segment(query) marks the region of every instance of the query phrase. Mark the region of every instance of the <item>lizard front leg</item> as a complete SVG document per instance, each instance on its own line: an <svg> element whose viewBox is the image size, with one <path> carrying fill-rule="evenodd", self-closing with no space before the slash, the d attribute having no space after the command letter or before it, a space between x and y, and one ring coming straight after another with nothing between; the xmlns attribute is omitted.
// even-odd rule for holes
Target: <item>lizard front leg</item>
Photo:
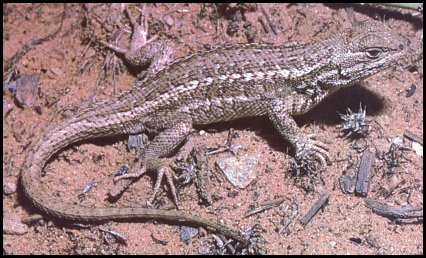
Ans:
<svg viewBox="0 0 426 258"><path fill-rule="evenodd" d="M148 171L157 171L157 178L153 192L147 203L150 205L156 196L163 178L165 176L173 197L173 200L178 208L178 205L176 190L173 181L173 172L170 167L171 160L166 157L169 155L184 141L185 141L192 128L192 121L189 119L184 119L173 124L170 128L166 129L159 134L147 145L142 154L142 156L132 169L130 173L115 178L115 181L127 178L138 178Z"/></svg>
<svg viewBox="0 0 426 258"><path fill-rule="evenodd" d="M313 154L323 167L329 159L329 155L327 150L327 146L323 143L312 139L308 136L302 133L291 115L303 113L310 109L311 105L312 105L309 98L303 95L291 95L284 98L273 99L268 105L268 116L276 128L283 138L290 142L295 149L296 158L308 153Z"/></svg>

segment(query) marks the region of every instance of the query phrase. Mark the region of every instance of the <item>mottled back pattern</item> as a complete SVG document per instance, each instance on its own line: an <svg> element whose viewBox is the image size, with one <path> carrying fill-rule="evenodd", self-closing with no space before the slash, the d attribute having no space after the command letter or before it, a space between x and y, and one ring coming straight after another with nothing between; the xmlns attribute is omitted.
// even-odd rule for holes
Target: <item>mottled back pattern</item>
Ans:
<svg viewBox="0 0 426 258"><path fill-rule="evenodd" d="M136 106L143 106L148 112L154 112L179 109L180 111L190 113L203 110L207 112L214 111L215 106L229 105L237 107L243 105L250 105L255 101L266 101L270 98L285 96L292 92L302 93L313 97L315 103L322 99L326 93L342 87L349 86L392 65L402 56L406 54L408 43L406 39L394 34L389 27L378 21L367 21L341 32L335 34L325 40L306 44L287 44L280 46L261 44L246 44L222 47L210 51L200 52L178 60L142 83L148 88L135 92L135 95L127 95ZM206 123L231 119L228 117L212 117L215 121L205 119L200 123ZM264 114L266 110L259 110L258 114Z"/></svg>
<svg viewBox="0 0 426 258"><path fill-rule="evenodd" d="M294 147L297 157L312 156L324 165L329 158L326 145L303 134L292 117L293 115L303 113L313 107L327 95L342 87L348 86L384 69L394 64L408 52L408 40L394 34L389 27L379 21L366 21L357 26L335 34L324 40L305 44L287 44L279 46L260 44L247 44L222 47L209 51L196 53L180 59L149 75L141 83L144 87L135 87L130 91L114 99L94 104L82 110L74 117L49 131L33 146L26 159L22 168L22 183L26 194L36 207L49 214L59 217L74 220L92 221L122 218L153 218L157 216L170 221L191 221L198 224L224 230L224 226L182 213L170 211L159 211L140 208L91 208L59 203L45 191L41 178L44 166L51 156L66 146L85 139L122 134L151 133L156 134L143 151L142 157L132 169L133 174L138 177L150 170L155 170L158 174L153 196L159 188L164 175L177 205L177 199L168 157L189 135L194 124L205 124L250 116L267 115L279 133ZM149 59L160 60L165 58L153 58Z"/></svg>

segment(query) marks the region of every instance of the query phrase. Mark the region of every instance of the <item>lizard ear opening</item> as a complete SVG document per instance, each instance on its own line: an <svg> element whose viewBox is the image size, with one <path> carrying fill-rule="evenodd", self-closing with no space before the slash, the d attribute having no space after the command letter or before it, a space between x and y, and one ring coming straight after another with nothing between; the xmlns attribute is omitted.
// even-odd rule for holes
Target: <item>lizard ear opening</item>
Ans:
<svg viewBox="0 0 426 258"><path fill-rule="evenodd" d="M379 48L369 48L365 50L365 52L366 56L370 59L377 59L382 56L383 52L383 50Z"/></svg>

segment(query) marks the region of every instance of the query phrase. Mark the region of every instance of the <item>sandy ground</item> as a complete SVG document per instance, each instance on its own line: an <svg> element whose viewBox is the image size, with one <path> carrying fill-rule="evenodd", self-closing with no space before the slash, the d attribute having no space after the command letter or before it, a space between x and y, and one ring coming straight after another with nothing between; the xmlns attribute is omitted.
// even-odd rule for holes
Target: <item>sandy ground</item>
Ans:
<svg viewBox="0 0 426 258"><path fill-rule="evenodd" d="M221 147L225 142L230 128L234 128L238 135L233 143L242 147L236 156L261 154L256 168L257 178L243 190L232 186L214 164L218 160L233 156L229 151L210 156L211 185L209 190L215 200L211 206L200 205L196 188L194 184L179 189L179 200L182 209L215 221L220 221L236 229L246 230L256 224L259 228L257 242L250 252L274 254L423 254L423 223L399 223L373 213L364 203L365 198L343 193L339 186L339 180L352 158L356 164L362 155L351 147L351 141L341 138L337 126L340 122L338 112L344 113L347 107L357 111L360 104L367 107L367 120L371 120L371 130L366 139L370 150L388 152L389 146L388 137L402 137L406 129L419 136L423 136L423 67L421 61L419 67L406 69L400 66L389 69L367 79L361 84L338 92L312 111L296 119L306 133L315 133L318 139L328 144L333 162L321 176L321 181L313 191L306 191L288 175L293 153L288 143L283 141L266 118L253 118L200 128L207 133L193 132L189 144L204 144L210 147ZM95 43L97 39L107 40L107 35L121 33L117 44L124 46L129 43L130 36L127 17L120 11L121 5L67 5L62 28L55 37L35 46L12 67L18 75L37 74L39 78L38 88L32 95L32 105L20 107L9 90L3 90L3 218L12 221L12 229L4 225L3 236L3 254L190 254L219 253L223 251L212 234L202 232L187 243L180 241L180 226L152 221L112 222L80 226L52 218L35 221L26 227L17 221L37 211L25 197L18 182L21 165L31 146L48 128L53 118L55 124L71 115L73 110L56 115L60 110L93 101L108 99L131 88L135 78L114 54ZM158 34L162 38L169 38L175 45L175 58L217 45L233 43L245 43L249 40L278 44L292 40L305 42L324 38L340 29L352 26L347 13L341 6L317 4L307 5L261 4L254 10L249 7L241 7L244 19L233 23L226 14L235 15L235 10L209 5L190 4L146 5L145 11L150 17L150 35ZM145 176L131 186L116 203L109 203L106 196L113 184L112 177L121 165L131 166L135 153L127 149L126 136L83 142L61 152L53 158L46 168L45 189L60 202L96 207L115 206L143 206L152 191L155 175ZM423 158L410 150L398 152L400 163L394 170L398 177L397 184L384 174L386 163L377 156L373 165L368 197L396 207L405 206L423 207ZM64 9L63 5L31 4L3 4L3 64L25 44L37 38L45 37L58 29ZM410 39L417 53L421 53L422 25L406 11L401 14L394 10L357 6L354 11L355 20L383 19L397 32ZM305 227L300 220L325 191L331 194L327 203ZM242 217L251 207L279 196L286 198L279 206L249 217ZM270 29L266 32L258 18L266 19L260 8L265 10L277 30L277 36ZM165 184L159 197L159 203L170 207L172 203ZM127 236L125 243L116 239L101 229L114 231ZM94 181L94 188L82 198L78 197L90 180ZM418 88L411 97L406 97L407 90L414 83ZM255 30L253 39L247 39L247 30ZM10 70L3 72L4 78L10 74ZM392 186L392 193L385 192ZM132 13L138 12L131 6Z"/></svg>

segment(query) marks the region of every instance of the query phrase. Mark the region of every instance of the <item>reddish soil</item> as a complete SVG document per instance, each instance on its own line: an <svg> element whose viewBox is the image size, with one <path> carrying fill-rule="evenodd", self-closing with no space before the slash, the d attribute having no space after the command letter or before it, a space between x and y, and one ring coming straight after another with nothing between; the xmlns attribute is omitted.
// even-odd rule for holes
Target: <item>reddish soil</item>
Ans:
<svg viewBox="0 0 426 258"><path fill-rule="evenodd" d="M210 147L222 146L226 140L229 128L235 128L238 134L234 144L243 146L236 156L261 154L257 168L258 176L246 189L239 189L232 186L214 164L216 160L232 156L228 151L210 156L211 184L210 191L216 201L210 206L200 205L195 184L179 189L179 201L182 209L216 221L222 221L232 228L245 230L257 223L261 229L259 242L254 252L273 254L423 254L423 223L398 223L374 213L364 204L365 198L341 193L338 180L347 166L349 157L359 161L361 155L351 147L351 142L340 137L338 112L344 113L347 107L357 111L360 103L367 108L367 120L371 121L371 131L367 138L370 150L388 151L388 137L402 136L406 130L423 137L423 65L415 69L390 68L365 80L362 84L338 92L309 113L296 119L306 133L315 133L318 139L329 144L332 163L321 176L322 182L312 191L307 192L289 176L289 165L294 155L288 143L283 141L266 118L253 118L200 128L208 133L193 133L188 144L205 144ZM34 107L19 107L14 99L13 93L6 89L3 94L3 188L17 186L17 190L3 196L3 217L14 219L17 227L20 219L37 211L25 197L18 182L21 166L32 144L37 141L50 125L53 117L64 108L97 100L108 99L131 88L135 79L117 57L95 43L95 39L107 39L106 35L128 28L128 18L120 11L121 5L67 5L62 28L56 37L33 47L13 66L19 74L38 74L40 78ZM341 6L317 4L305 5L259 4L257 10L245 9L244 20L235 23L238 30L232 37L226 33L230 20L221 8L206 5L204 11L200 4L149 4L144 9L150 17L150 35L159 34L160 38L169 37L175 44L175 57L180 57L216 45L247 42L245 23L250 23L256 31L254 42L284 43L290 40L308 42L314 39L321 39L351 25L347 12ZM78 226L53 218L32 222L20 235L14 230L3 229L3 254L198 254L220 252L211 233L201 234L186 244L179 239L180 226L151 221L110 222L85 226ZM46 166L45 189L60 202L94 207L117 206L143 206L152 191L155 175L145 176L130 187L116 203L111 204L106 198L114 174L121 165L131 165L135 151L128 151L126 138L118 137L83 142L61 152ZM25 44L36 38L42 38L58 29L64 8L61 4L3 4L3 65ZM403 151L400 164L395 170L401 182L390 195L383 191L391 183L384 174L386 164L377 157L373 167L368 197L393 206L423 206L423 158L412 151ZM415 52L422 53L421 37L422 25L406 11L357 6L353 12L357 21L379 17L397 32L410 39ZM324 192L331 192L330 200L305 227L299 221ZM287 199L279 206L249 217L243 217L253 204L260 204L277 196L283 196ZM261 8L265 9L278 33L266 32L257 18L264 17ZM106 57L118 64L114 74L109 70L103 75L103 65ZM165 185L158 199L166 206L171 206L172 202ZM111 230L127 236L125 244L98 229ZM92 178L95 183L93 189L82 199L77 197ZM123 46L129 43L130 33L124 32L118 43ZM406 91L413 83L418 87L412 97L406 97ZM282 231L284 220L293 220L287 229ZM53 119L56 124L63 118L59 115ZM3 73L5 79L10 70Z"/></svg>

